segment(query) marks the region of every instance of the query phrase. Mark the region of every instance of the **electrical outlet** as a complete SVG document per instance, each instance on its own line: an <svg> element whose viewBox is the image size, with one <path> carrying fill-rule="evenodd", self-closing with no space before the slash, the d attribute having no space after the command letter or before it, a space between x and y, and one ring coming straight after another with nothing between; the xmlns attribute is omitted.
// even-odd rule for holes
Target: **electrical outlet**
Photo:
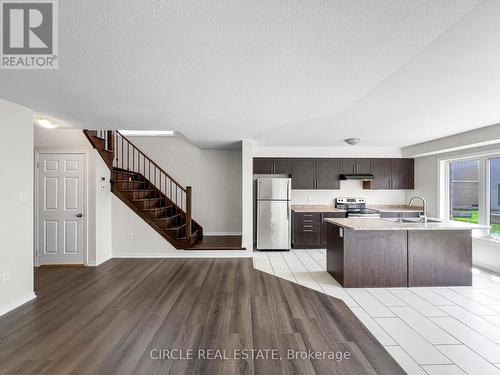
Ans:
<svg viewBox="0 0 500 375"><path fill-rule="evenodd" d="M127 237L129 240L133 240L134 236L134 234L133 233L129 233L128 232Z"/></svg>
<svg viewBox="0 0 500 375"><path fill-rule="evenodd" d="M307 197L307 201L311 201L312 199L312 198L309 194Z"/></svg>
<svg viewBox="0 0 500 375"><path fill-rule="evenodd" d="M1 276L2 282L2 283L6 283L10 281L10 274L9 272L6 272L2 273L2 278Z"/></svg>
<svg viewBox="0 0 500 375"><path fill-rule="evenodd" d="M27 202L27 195L25 191L20 191L19 194L19 201L22 202Z"/></svg>

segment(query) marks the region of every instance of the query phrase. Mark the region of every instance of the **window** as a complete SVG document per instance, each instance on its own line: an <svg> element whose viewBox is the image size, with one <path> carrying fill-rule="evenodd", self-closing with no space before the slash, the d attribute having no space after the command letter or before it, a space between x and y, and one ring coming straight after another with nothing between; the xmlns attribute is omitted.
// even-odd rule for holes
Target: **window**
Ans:
<svg viewBox="0 0 500 375"><path fill-rule="evenodd" d="M452 160L444 162L447 168L446 179L446 205L445 210L447 218L451 220L492 226L489 231L473 231L477 235L488 236L500 240L500 155L485 155L475 157Z"/></svg>
<svg viewBox="0 0 500 375"><path fill-rule="evenodd" d="M491 226L490 235L493 237L500 237L500 156L495 158L491 158L489 164L490 188L489 211L490 209L489 220Z"/></svg>
<svg viewBox="0 0 500 375"><path fill-rule="evenodd" d="M466 160L464 161L449 162L449 216L451 220L480 224L479 203L479 160Z"/></svg>

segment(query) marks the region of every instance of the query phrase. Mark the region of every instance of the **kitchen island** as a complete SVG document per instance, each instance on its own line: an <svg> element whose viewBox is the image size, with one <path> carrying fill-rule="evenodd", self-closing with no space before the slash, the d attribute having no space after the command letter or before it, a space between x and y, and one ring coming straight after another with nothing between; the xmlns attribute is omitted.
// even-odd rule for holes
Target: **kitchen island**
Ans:
<svg viewBox="0 0 500 375"><path fill-rule="evenodd" d="M324 220L327 224L327 270L343 287L406 287L429 286L472 286L472 230L489 228L486 226L450 221L445 222L432 219L427 223L409 220L366 219L362 218L330 218Z"/></svg>

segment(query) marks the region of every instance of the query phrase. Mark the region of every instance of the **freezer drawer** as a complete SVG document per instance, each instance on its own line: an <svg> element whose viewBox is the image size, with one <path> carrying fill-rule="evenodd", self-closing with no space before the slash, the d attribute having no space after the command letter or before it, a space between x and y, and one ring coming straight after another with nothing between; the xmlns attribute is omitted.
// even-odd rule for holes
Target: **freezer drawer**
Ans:
<svg viewBox="0 0 500 375"><path fill-rule="evenodd" d="M291 180L288 178L258 178L257 181L257 199L259 200L263 199L268 200L290 200L291 196Z"/></svg>
<svg viewBox="0 0 500 375"><path fill-rule="evenodd" d="M291 207L289 201L258 201L257 206L257 249L261 250L290 249L291 247Z"/></svg>

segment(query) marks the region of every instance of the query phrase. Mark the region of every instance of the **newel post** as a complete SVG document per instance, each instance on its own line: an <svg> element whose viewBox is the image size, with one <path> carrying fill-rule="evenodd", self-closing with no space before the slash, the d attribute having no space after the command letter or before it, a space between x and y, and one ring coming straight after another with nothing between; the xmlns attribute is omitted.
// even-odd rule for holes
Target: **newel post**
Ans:
<svg viewBox="0 0 500 375"><path fill-rule="evenodd" d="M107 133L107 140L108 144L107 145L107 149L114 152L114 146L113 142L114 138L114 135L112 130L108 130Z"/></svg>
<svg viewBox="0 0 500 375"><path fill-rule="evenodd" d="M192 227L192 187L187 185L186 190L186 237L189 241L191 239Z"/></svg>

